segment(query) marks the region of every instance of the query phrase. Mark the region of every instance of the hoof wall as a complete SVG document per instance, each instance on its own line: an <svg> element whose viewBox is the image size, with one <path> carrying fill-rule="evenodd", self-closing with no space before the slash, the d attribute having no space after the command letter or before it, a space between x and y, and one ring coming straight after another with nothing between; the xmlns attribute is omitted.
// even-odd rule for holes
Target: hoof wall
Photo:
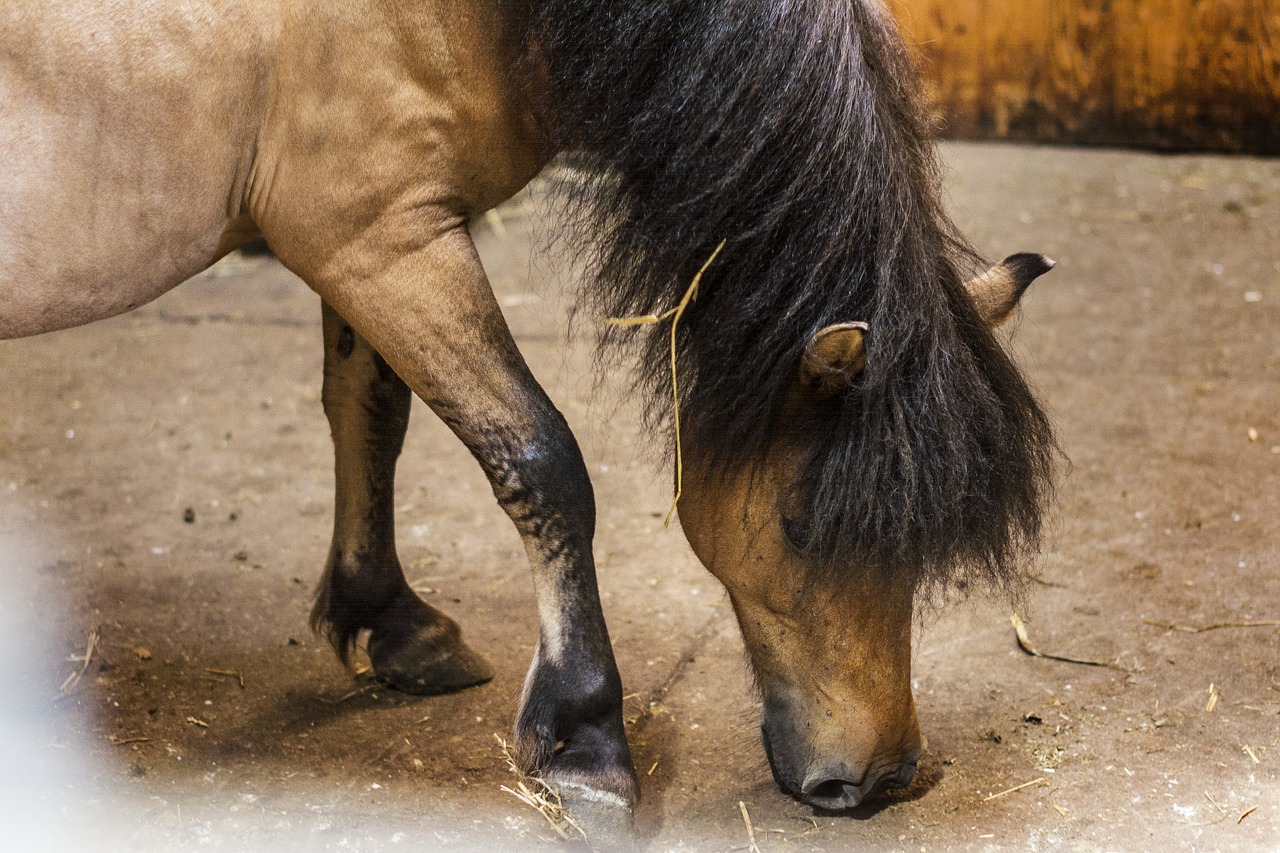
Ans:
<svg viewBox="0 0 1280 853"><path fill-rule="evenodd" d="M624 797L614 792L598 790L579 783L567 782L558 786L561 803L586 836L586 843L591 849L609 851L634 849L637 841L634 828L633 805Z"/></svg>
<svg viewBox="0 0 1280 853"><path fill-rule="evenodd" d="M492 667L481 655L459 640L456 644L447 650L421 643L410 643L400 647L391 653L380 654L376 645L371 644L370 654L375 675L379 680L400 691L420 695L433 695L453 692L488 682L495 675Z"/></svg>

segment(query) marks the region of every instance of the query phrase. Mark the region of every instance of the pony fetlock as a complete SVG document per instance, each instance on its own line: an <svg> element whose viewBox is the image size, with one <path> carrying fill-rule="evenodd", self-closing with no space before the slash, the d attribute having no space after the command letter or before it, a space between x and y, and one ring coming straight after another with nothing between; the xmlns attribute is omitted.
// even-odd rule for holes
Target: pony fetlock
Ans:
<svg viewBox="0 0 1280 853"><path fill-rule="evenodd" d="M576 814L589 809L593 827L630 828L633 808L639 796L639 785L618 710L622 700L622 686L610 651L603 666L582 659L555 664L544 659L540 649L528 674L515 733L515 761L523 771L538 776L559 793L562 803Z"/></svg>

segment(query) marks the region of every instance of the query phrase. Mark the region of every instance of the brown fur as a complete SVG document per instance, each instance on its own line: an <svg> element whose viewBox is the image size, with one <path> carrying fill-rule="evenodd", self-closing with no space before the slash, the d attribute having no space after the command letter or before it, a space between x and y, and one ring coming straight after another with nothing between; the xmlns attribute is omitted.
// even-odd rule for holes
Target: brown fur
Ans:
<svg viewBox="0 0 1280 853"><path fill-rule="evenodd" d="M621 718L621 686L600 607L591 548L596 509L580 453L565 423L530 373L511 338L466 229L467 220L520 190L563 141L538 123L556 115L548 81L573 75L534 53L543 35L553 59L566 60L574 27L547 27L552 9L569 16L587 5L485 0L174 0L170 2L67 0L5 5L0 18L0 338L30 335L105 318L144 304L258 234L324 299L325 403L338 454L335 534L316 620L344 655L366 630L377 674L403 688L428 692L484 681L491 671L461 640L456 625L410 593L395 556L391 480L407 420L409 390L420 396L474 454L524 541L532 568L542 632L521 705L516 741L518 760L592 802L631 806L638 791ZM769 439L761 457L728 469L711 427L694 419L682 519L695 552L728 589L764 692L766 748L782 787L819 805L846 808L877 788L908 779L921 744L909 683L912 597L924 563L896 572L806 550L787 520L853 529L861 519L812 514L833 501L804 493L805 479L840 480L814 468L816 437L831 444L830 403L841 402L845 427L869 387L895 392L890 365L915 363L899 299L859 241L841 233L811 258L793 251L771 274L824 287L853 263L866 274L851 300L793 299L819 314L865 303L873 313L850 317L790 316L791 328L762 328L789 313L755 309L745 340L772 339L768 395L748 386L720 389L734 398L761 398L760 421L733 427ZM942 328L969 323L969 362L989 351L999 374L1016 378L959 288L950 228L912 225L892 198L905 191L938 217L919 154L927 145L909 115L913 89L880 7L833 0L794 4L814 19L782 15L791 39L838 83L855 83L853 107L904 135L898 148L853 151L869 166L899 160L865 226L891 226L909 272L945 267L941 292L914 275ZM770 192L829 187L835 177L867 189L853 174L803 174L786 186L808 139L804 124L773 119L771 145L754 153L773 162ZM1037 267L1025 262L987 277L975 301L993 323L1007 315L1020 291L994 292ZM736 35L761 26L747 7L692 4L689 9L726 13L717 37L750 55ZM725 383L742 375L714 370L716 359L742 362L741 353L714 352L717 334L695 334L714 309L681 333L703 342L701 375ZM620 270L669 246L705 259L703 250L621 229L637 250L610 259ZM751 229L764 229L784 248L803 237L761 220L732 231L728 257L747 262ZM865 337L846 328L811 347L807 378L794 373L806 345L825 324L871 320ZM626 209L679 232L680 221L662 204ZM712 270L701 310L732 294ZM675 89L730 77L686 70ZM1037 498L1039 479L1015 478L1010 490ZM854 564L838 574L812 570L837 558ZM686 167L684 179L713 182L721 176ZM636 281L623 306L653 294ZM863 61L862 40L890 64ZM578 141L599 140L590 115ZM860 143L841 131L831 152ZM539 12L542 28L530 39L529 16ZM787 68L791 53L775 51L770 60ZM909 554L891 543L876 554ZM644 96L651 80L628 81ZM659 17L677 7L650 4ZM755 208L724 205L745 217ZM683 275L679 262L661 275Z"/></svg>

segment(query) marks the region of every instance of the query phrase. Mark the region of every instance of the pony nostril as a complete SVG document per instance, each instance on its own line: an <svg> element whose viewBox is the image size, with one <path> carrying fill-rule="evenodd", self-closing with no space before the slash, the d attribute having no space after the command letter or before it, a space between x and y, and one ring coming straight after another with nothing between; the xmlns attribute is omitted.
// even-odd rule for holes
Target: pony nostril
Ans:
<svg viewBox="0 0 1280 853"><path fill-rule="evenodd" d="M828 780L818 784L811 790L806 792L806 796L812 801L829 803L844 800L848 791L857 787L840 780Z"/></svg>
<svg viewBox="0 0 1280 853"><path fill-rule="evenodd" d="M849 768L841 768L833 773L831 768L823 772L811 773L801 786L802 799L817 807L832 810L850 809L856 807L864 798L862 781L852 781L853 772L839 772Z"/></svg>
<svg viewBox="0 0 1280 853"><path fill-rule="evenodd" d="M865 797L862 788L840 780L827 780L813 787L811 792L802 796L801 800L812 806L829 811L843 811L853 809L860 805Z"/></svg>
<svg viewBox="0 0 1280 853"><path fill-rule="evenodd" d="M812 773L805 779L800 789L800 799L816 807L833 811L853 809L875 794L885 789L906 788L913 780L917 770L916 761L909 759L894 769L886 768L861 774L856 773L844 764Z"/></svg>

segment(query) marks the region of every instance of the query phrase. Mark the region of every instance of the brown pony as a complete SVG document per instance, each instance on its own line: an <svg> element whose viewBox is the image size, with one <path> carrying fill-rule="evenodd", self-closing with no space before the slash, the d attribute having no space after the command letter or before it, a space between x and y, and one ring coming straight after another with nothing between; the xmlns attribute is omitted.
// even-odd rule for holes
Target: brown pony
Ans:
<svg viewBox="0 0 1280 853"><path fill-rule="evenodd" d="M515 730L516 757L579 806L628 813L638 789L621 719L621 686L601 610L591 553L596 508L577 443L514 346L473 247L466 222L517 192L559 151L591 176L567 194L590 273L583 300L609 317L661 312L678 303L693 275L724 242L674 333L686 462L681 520L696 554L728 588L764 696L763 743L780 786L819 808L850 808L880 788L908 783L921 749L909 680L913 603L918 593L959 577L1013 584L1020 558L1036 546L1054 449L1046 418L990 331L1049 262L1021 254L964 287L975 258L942 211L937 166L913 66L879 0L738 0L720 3L560 0L67 0L6 5L0 12L0 338L38 334L118 314L148 302L258 234L323 299L324 403L336 449L335 533L313 619L345 659L363 635L377 675L403 690L432 694L485 682L492 672L451 621L412 593L396 559L392 481L415 392L474 454L527 546L542 627ZM613 340L640 339L641 383L652 392L654 425L670 414L669 326L611 333Z"/></svg>

